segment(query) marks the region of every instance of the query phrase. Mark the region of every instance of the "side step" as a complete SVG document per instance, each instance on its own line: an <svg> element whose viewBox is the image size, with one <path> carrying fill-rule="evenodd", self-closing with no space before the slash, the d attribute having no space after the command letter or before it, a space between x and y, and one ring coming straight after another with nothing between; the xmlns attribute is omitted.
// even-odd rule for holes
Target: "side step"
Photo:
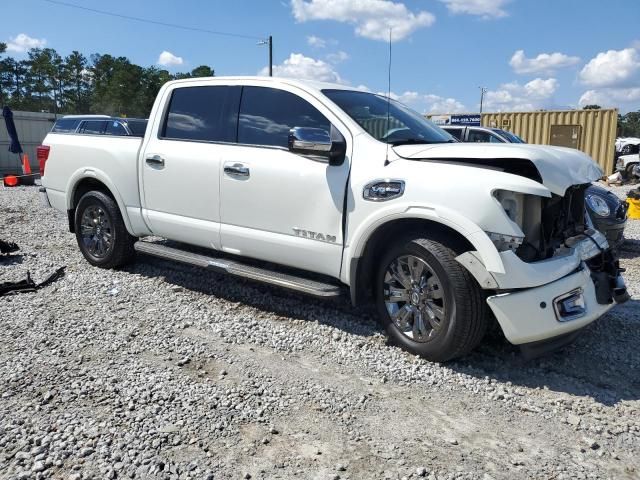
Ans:
<svg viewBox="0 0 640 480"><path fill-rule="evenodd" d="M138 240L134 245L135 250L140 253L204 268L266 283L320 297L334 297L342 295L342 289L337 285L309 279L298 276L240 263L238 261L225 258L216 258L158 244Z"/></svg>

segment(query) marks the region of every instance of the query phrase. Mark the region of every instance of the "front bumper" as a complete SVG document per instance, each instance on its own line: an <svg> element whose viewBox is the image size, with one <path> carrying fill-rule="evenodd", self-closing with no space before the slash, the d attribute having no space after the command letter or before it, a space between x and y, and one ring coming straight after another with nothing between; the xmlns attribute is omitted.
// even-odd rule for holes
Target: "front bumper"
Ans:
<svg viewBox="0 0 640 480"><path fill-rule="evenodd" d="M529 289L490 296L487 301L502 328L504 334L508 341L516 345L540 341L562 336L578 330L593 322L613 307L617 303L598 303L598 298L591 271L584 261L579 270L569 275L548 284ZM584 304L584 311L579 317L571 319L561 319L555 307L557 300L573 291L581 291ZM621 276L617 273L615 280L619 288L624 289L624 283Z"/></svg>

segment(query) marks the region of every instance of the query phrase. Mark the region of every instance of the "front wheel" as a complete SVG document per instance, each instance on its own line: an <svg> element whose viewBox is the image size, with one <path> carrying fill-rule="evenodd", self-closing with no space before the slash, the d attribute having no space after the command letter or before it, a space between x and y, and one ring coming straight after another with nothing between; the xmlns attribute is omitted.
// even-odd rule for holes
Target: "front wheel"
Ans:
<svg viewBox="0 0 640 480"><path fill-rule="evenodd" d="M78 203L75 213L75 229L77 242L84 257L92 265L104 268L111 268L118 267L130 262L135 257L134 245L136 238L128 233L120 212L116 203L111 197L100 191L91 191L84 194Z"/></svg>
<svg viewBox="0 0 640 480"><path fill-rule="evenodd" d="M468 353L480 342L487 328L486 305L479 285L466 269L456 261L454 251L443 244L441 239L424 237L402 240L393 245L382 259L376 275L376 300L380 321L393 342L409 352L419 355L431 361L444 362Z"/></svg>

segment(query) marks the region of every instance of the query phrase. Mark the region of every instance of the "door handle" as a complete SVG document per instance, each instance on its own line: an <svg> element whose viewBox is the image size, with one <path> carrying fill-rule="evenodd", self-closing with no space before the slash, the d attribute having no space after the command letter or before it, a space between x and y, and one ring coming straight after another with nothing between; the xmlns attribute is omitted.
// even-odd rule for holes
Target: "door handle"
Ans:
<svg viewBox="0 0 640 480"><path fill-rule="evenodd" d="M164 166L165 162L164 158L158 155L154 155L145 159L146 163L152 166Z"/></svg>
<svg viewBox="0 0 640 480"><path fill-rule="evenodd" d="M249 168L241 164L237 163L232 165L224 165L224 171L227 175L248 177L250 174Z"/></svg>

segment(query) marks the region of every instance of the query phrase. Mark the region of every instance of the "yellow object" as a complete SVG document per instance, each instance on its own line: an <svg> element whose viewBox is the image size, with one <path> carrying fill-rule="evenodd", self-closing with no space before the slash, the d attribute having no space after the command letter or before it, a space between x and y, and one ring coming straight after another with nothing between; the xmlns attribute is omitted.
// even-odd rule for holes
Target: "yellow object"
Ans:
<svg viewBox="0 0 640 480"><path fill-rule="evenodd" d="M627 202L629 206L628 213L628 218L636 219L640 219L640 199L636 199L629 197L627 197L626 202Z"/></svg>

